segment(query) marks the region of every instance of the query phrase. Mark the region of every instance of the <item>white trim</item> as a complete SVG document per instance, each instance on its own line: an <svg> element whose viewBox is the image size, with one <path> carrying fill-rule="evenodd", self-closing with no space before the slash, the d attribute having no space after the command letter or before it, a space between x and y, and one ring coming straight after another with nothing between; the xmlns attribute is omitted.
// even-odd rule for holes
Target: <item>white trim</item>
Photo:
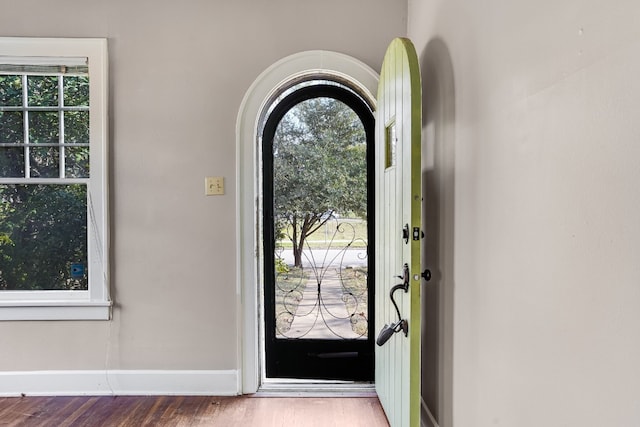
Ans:
<svg viewBox="0 0 640 427"><path fill-rule="evenodd" d="M109 301L103 302L86 302L82 301L78 302L58 301L30 301L26 302L22 301L18 301L13 304L5 302L0 303L0 321L43 320L109 320L111 313L111 304Z"/></svg>
<svg viewBox="0 0 640 427"><path fill-rule="evenodd" d="M258 229L259 191L258 177L259 153L257 145L258 138L257 131L260 117L272 96L305 76L323 76L344 79L355 85L371 100L375 100L378 82L378 74L371 68L357 59L340 53L316 50L298 53L287 57L273 64L256 79L246 93L239 110L236 125L236 184L237 239L240 243L237 248L237 295L238 353L239 357L238 366L242 366L240 379L243 393L252 393L257 391L260 384L260 361L261 347L259 341L259 318L258 289L261 281L258 268L260 245Z"/></svg>
<svg viewBox="0 0 640 427"><path fill-rule="evenodd" d="M65 57L43 56L14 56L0 55L0 65L12 65L53 66L86 66L88 63L88 57L71 57L67 56Z"/></svg>
<svg viewBox="0 0 640 427"><path fill-rule="evenodd" d="M421 426L424 427L439 427L439 426L423 398L421 396Z"/></svg>
<svg viewBox="0 0 640 427"><path fill-rule="evenodd" d="M74 370L72 371L30 371L0 372L0 397L9 397L25 395L36 396L118 395L206 395L229 396L238 394L237 384L238 370L107 370Z"/></svg>

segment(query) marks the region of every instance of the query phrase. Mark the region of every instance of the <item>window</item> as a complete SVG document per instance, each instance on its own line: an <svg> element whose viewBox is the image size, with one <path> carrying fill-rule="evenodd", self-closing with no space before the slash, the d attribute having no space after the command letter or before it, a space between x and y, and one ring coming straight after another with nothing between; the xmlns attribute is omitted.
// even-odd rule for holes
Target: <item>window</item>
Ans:
<svg viewBox="0 0 640 427"><path fill-rule="evenodd" d="M105 39L58 39L0 38L0 320L93 319L108 319L110 314L108 287L107 179L107 49Z"/></svg>

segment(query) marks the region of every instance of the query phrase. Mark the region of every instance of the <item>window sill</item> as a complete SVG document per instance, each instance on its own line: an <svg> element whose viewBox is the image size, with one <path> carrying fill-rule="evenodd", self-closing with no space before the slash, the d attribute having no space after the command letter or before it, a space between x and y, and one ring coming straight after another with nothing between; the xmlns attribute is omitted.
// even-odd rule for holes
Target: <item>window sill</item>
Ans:
<svg viewBox="0 0 640 427"><path fill-rule="evenodd" d="M85 301L0 301L0 321L43 320L110 320L112 302L108 301L89 302Z"/></svg>

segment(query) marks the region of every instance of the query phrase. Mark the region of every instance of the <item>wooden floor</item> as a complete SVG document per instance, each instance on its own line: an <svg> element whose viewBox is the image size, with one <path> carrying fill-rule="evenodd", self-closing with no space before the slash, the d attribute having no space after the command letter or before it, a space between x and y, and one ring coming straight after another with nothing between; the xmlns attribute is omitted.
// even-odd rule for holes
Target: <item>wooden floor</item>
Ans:
<svg viewBox="0 0 640 427"><path fill-rule="evenodd" d="M214 426L343 427L389 427L377 397L299 398L261 397L242 396L236 397L170 396L137 397L120 396L116 397L30 397L0 398L0 426L52 427L75 426L101 427L122 426Z"/></svg>

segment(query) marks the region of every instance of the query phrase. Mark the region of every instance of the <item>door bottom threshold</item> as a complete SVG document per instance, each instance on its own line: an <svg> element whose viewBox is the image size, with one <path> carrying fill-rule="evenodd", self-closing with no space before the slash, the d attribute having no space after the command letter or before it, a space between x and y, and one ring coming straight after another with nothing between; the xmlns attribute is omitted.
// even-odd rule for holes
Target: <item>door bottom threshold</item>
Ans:
<svg viewBox="0 0 640 427"><path fill-rule="evenodd" d="M318 380L269 379L263 382L259 389L253 396L258 397L377 397L374 384L366 382L361 383L357 382Z"/></svg>

